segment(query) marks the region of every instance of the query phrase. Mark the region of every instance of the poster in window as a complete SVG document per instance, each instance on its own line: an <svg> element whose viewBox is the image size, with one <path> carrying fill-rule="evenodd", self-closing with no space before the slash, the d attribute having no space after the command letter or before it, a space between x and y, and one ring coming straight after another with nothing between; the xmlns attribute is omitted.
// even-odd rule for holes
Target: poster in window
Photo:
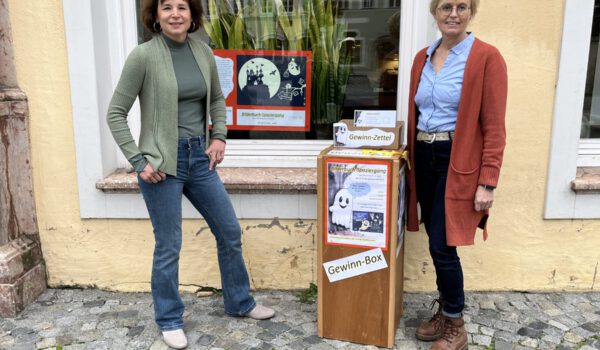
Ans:
<svg viewBox="0 0 600 350"><path fill-rule="evenodd" d="M214 50L220 82L226 104L228 129L236 130L304 131L310 131L311 77L312 51L238 50Z"/></svg>
<svg viewBox="0 0 600 350"><path fill-rule="evenodd" d="M327 198L325 203L326 219L325 244L368 248L381 248L387 251L388 241L389 191L391 176L389 162L372 160L354 160L330 158L326 160L327 175L324 194Z"/></svg>

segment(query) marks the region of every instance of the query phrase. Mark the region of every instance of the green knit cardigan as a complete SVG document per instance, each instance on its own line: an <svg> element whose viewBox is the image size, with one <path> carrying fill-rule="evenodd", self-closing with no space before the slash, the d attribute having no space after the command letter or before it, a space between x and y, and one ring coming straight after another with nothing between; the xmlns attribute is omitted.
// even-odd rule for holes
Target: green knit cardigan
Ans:
<svg viewBox="0 0 600 350"><path fill-rule="evenodd" d="M177 167L178 127L178 87L170 51L164 39L159 34L149 41L136 47L129 55L124 65L120 79L108 107L107 122L116 142L127 159L139 171L134 163L147 160L154 169L175 176ZM205 135L225 141L227 133L225 104L220 85L214 56L209 46L202 42L188 38L192 52L205 79L207 88L206 109L205 115L211 117L213 133L209 134L208 117L206 118ZM134 102L139 95L141 115L141 127L139 145L136 145L127 122L127 116Z"/></svg>

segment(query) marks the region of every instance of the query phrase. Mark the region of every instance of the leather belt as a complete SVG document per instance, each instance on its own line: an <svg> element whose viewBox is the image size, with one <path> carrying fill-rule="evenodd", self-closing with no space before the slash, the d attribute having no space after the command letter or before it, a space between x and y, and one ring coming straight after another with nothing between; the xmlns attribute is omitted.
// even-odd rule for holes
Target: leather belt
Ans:
<svg viewBox="0 0 600 350"><path fill-rule="evenodd" d="M452 141L454 138L455 131L445 132L441 132L429 133L421 131L418 131L417 136L417 141L423 141L428 143L432 143L436 141Z"/></svg>

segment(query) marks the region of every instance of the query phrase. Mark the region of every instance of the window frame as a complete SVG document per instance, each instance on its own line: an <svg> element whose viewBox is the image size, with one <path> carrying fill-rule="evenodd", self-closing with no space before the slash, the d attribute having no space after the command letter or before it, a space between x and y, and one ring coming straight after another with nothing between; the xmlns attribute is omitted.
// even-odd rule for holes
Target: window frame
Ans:
<svg viewBox="0 0 600 350"><path fill-rule="evenodd" d="M575 179L577 170L580 151L580 145L585 144L580 137L585 89L585 85L589 53L589 40L579 40L583 37L590 38L594 4L594 0L565 0L563 30L557 80L549 160L544 219L589 219L600 218L600 213L597 209L600 205L600 194L578 194L571 190L571 181Z"/></svg>
<svg viewBox="0 0 600 350"><path fill-rule="evenodd" d="M126 56L137 43L135 0L64 0L63 4L69 71L80 208L80 217L85 218L148 218L141 195L133 193L105 193L95 188L96 182L107 176L124 163L105 121L106 108L119 77ZM277 141L277 145L267 140L228 140L228 156L222 166L237 167L316 167L316 156L320 150L332 141ZM407 0L402 2L400 44L400 74L398 83L397 110L403 120L408 110L408 91L411 63L415 53L435 38L434 22L429 15L427 4L420 0ZM316 195L294 194L233 194L231 198L239 218L295 218L316 219ZM200 218L189 203L184 201L183 218ZM257 156L253 158L243 156L240 152L253 146L257 151ZM278 145L289 150L275 157L268 152ZM303 142L307 144L307 148L297 156L292 149Z"/></svg>

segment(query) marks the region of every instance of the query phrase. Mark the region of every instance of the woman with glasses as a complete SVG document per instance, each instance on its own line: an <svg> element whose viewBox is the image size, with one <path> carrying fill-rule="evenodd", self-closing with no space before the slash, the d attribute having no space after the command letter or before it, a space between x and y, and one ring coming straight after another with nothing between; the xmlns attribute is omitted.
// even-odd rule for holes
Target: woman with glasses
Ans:
<svg viewBox="0 0 600 350"><path fill-rule="evenodd" d="M416 55L411 72L407 146L410 152L410 160L414 167L408 174L408 211L407 230L419 231L418 203L421 209L421 219L429 239L429 249L435 268L439 307L434 316L416 329L416 338L426 341L435 341L431 349L467 349L467 338L463 318L464 300L463 273L456 246L473 245L477 227L483 228L483 239L487 238L486 224L498 181L505 143L505 116L507 93L507 72L505 62L497 49L467 32L467 26L477 12L479 0L430 0L430 10L443 37Z"/></svg>
<svg viewBox="0 0 600 350"><path fill-rule="evenodd" d="M211 50L206 44L189 38L188 34L200 28L202 16L201 0L144 0L142 14L144 26L155 35L151 40L135 48L128 57L108 109L107 120L115 140L138 174L138 182L145 201L154 230L155 245L152 269L151 285L156 321L166 344L172 348L179 349L187 347L187 339L183 330L183 318L184 306L178 290L178 264L182 241L182 195L186 196L207 222L215 236L223 293L225 313L232 316L243 316L255 319L266 319L274 316L274 310L257 304L249 292L249 279L242 255L240 227L228 195L215 169L224 157L226 133L226 120L225 105L219 82L215 60ZM137 97L140 101L141 115L141 130L138 147L127 124L127 115ZM209 114L212 119L212 131L208 126Z"/></svg>

